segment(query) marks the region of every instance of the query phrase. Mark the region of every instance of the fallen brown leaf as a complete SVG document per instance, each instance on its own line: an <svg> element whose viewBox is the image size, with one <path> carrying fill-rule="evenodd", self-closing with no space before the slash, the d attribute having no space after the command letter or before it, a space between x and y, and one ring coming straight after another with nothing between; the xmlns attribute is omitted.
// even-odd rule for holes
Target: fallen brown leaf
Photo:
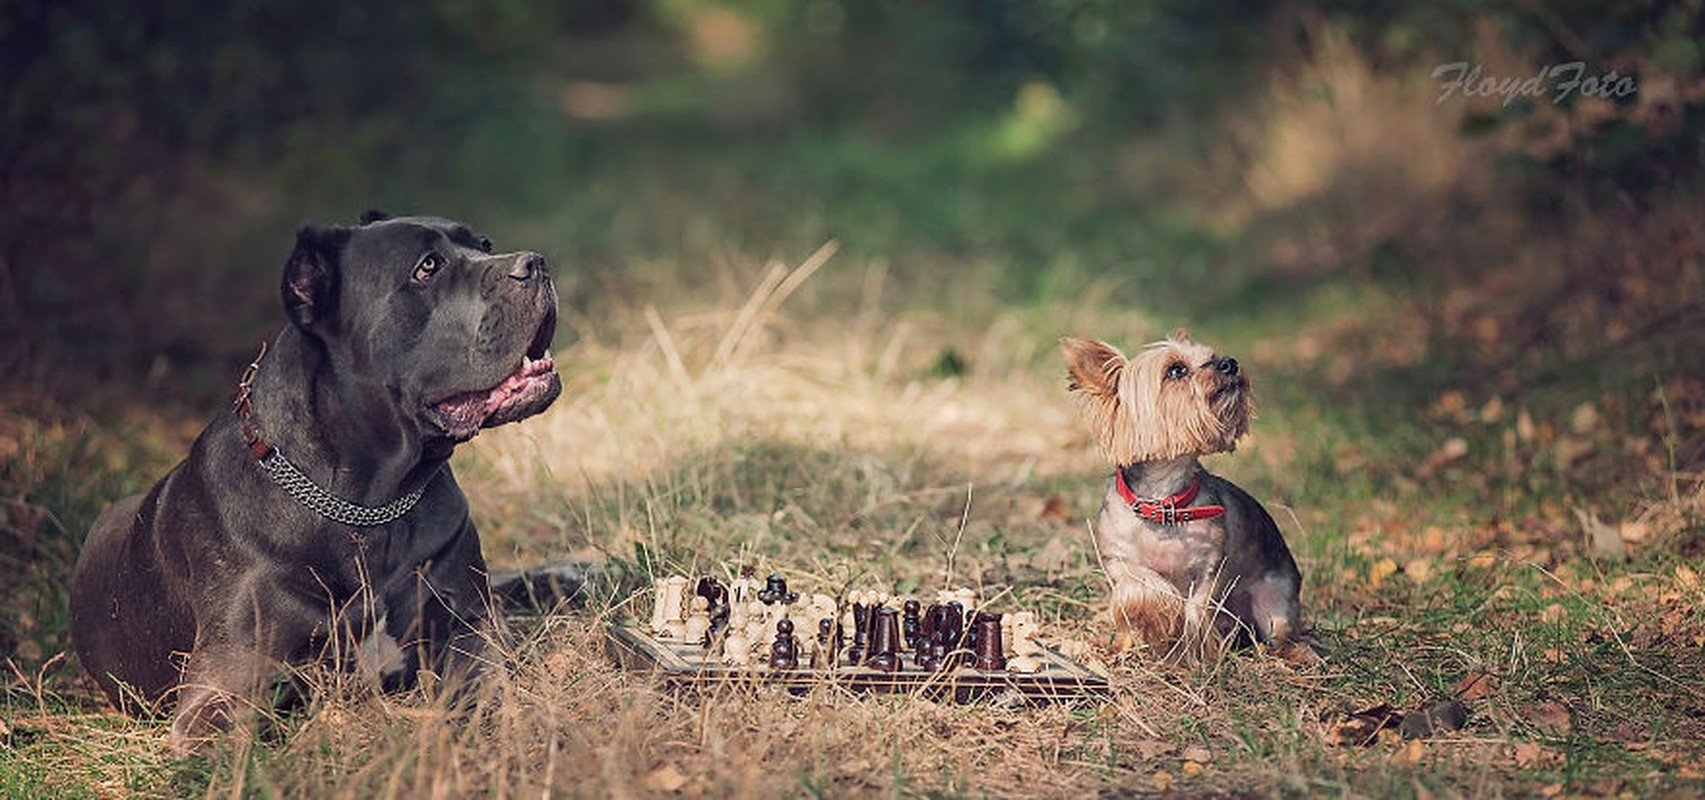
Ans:
<svg viewBox="0 0 1705 800"><path fill-rule="evenodd" d="M1039 516L1042 520L1051 520L1063 522L1069 522L1073 517L1069 506L1059 495L1051 495L1044 500Z"/></svg>
<svg viewBox="0 0 1705 800"><path fill-rule="evenodd" d="M1525 710L1523 716L1530 722L1543 731L1553 734L1564 734L1572 729L1571 711L1562 703L1554 701L1541 701Z"/></svg>
<svg viewBox="0 0 1705 800"><path fill-rule="evenodd" d="M1577 507L1574 512L1581 526L1592 557L1600 560L1621 561L1628 557L1628 550L1620 526L1605 523L1593 513Z"/></svg>
<svg viewBox="0 0 1705 800"><path fill-rule="evenodd" d="M1380 703L1351 713L1345 720L1329 726L1324 730L1324 739L1329 746L1369 746L1377 742L1381 731L1399 724L1403 716L1387 703Z"/></svg>
<svg viewBox="0 0 1705 800"><path fill-rule="evenodd" d="M1457 683L1450 693L1462 702L1471 702L1482 699L1491 695L1499 688L1499 681L1497 676L1484 670L1477 670L1470 673Z"/></svg>

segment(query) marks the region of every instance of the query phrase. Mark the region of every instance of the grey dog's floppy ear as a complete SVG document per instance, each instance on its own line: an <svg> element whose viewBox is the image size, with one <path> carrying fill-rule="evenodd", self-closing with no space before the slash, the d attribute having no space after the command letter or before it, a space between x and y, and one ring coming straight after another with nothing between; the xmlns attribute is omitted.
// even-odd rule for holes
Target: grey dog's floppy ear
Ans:
<svg viewBox="0 0 1705 800"><path fill-rule="evenodd" d="M300 328L311 329L315 323L328 317L336 305L339 254L348 237L348 230L343 228L320 228L309 225L299 230L295 247L285 266L281 280L281 298L288 318Z"/></svg>

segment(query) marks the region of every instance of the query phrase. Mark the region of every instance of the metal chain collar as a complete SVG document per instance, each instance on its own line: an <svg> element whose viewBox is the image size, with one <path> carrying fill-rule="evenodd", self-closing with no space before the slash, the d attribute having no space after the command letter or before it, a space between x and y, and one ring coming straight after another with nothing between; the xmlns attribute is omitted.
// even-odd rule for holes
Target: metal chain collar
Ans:
<svg viewBox="0 0 1705 800"><path fill-rule="evenodd" d="M258 355L248 366L239 382L239 390L233 402L233 409L239 419L241 432L259 468L302 505L330 520L354 527L374 527L392 522L407 514L420 499L436 472L426 478L418 487L383 506L366 506L353 503L336 496L313 482L262 436L251 420L253 387L260 363L268 350L264 340Z"/></svg>
<svg viewBox="0 0 1705 800"><path fill-rule="evenodd" d="M256 462L278 485L304 506L333 521L356 527L374 527L392 522L407 514L421 498L426 488L426 483L382 506L365 506L350 502L332 494L315 483L275 448Z"/></svg>

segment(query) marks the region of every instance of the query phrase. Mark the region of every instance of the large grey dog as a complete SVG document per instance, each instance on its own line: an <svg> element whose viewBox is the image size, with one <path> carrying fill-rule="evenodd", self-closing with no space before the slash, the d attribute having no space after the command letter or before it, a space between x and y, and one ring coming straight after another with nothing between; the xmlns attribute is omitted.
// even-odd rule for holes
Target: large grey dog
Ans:
<svg viewBox="0 0 1705 800"><path fill-rule="evenodd" d="M414 684L423 669L435 674L437 687L466 687L481 670L489 645L501 630L468 504L446 462L454 447L484 428L522 419L546 408L562 390L547 350L554 334L557 298L543 258L532 252L493 254L490 241L453 220L368 213L358 227L304 227L282 273L281 294L290 323L243 376L235 403L212 420L187 457L147 493L117 502L94 523L77 564L71 594L71 631L81 663L116 705L135 714L174 710L170 744L181 754L252 715L291 667L327 659L357 668L392 688Z"/></svg>

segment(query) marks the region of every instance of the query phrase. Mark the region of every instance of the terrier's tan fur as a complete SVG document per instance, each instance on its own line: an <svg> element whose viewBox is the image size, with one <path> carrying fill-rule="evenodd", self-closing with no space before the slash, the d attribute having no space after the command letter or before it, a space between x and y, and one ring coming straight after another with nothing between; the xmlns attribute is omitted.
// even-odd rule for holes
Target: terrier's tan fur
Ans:
<svg viewBox="0 0 1705 800"><path fill-rule="evenodd" d="M1195 504L1224 506L1224 516L1163 524L1139 515L1109 480L1096 534L1104 567L1113 586L1109 612L1116 627L1153 646L1167 650L1182 645L1201 653L1235 639L1285 643L1296 634L1299 623L1299 571L1278 529L1262 506L1237 486L1202 469L1199 456L1233 450L1247 431L1254 412L1248 382L1235 359L1224 358L1180 331L1129 358L1110 344L1071 338L1061 340L1075 398L1100 445L1138 498L1169 498L1199 482Z"/></svg>

